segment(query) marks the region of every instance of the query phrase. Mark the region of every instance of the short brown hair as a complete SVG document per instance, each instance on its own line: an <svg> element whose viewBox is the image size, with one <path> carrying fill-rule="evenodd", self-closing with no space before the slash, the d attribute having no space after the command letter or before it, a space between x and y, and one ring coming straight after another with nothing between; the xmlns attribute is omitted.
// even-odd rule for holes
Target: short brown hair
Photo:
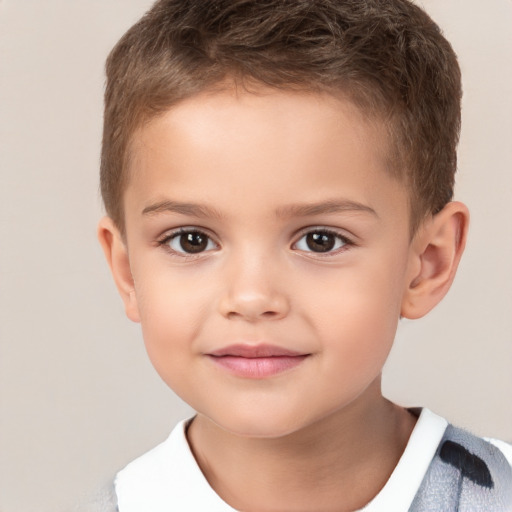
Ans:
<svg viewBox="0 0 512 512"><path fill-rule="evenodd" d="M252 82L276 88L345 93L367 115L384 121L390 137L389 161L391 172L409 186L413 229L425 215L438 212L452 198L460 122L460 104L461 94L460 71L454 51L437 26L423 10L407 0L158 0L142 19L127 31L108 56L106 67L107 77L101 169L101 190L107 212L120 228L124 230L123 194L128 180L127 171L130 140L135 130L179 101L229 80L242 84Z"/></svg>

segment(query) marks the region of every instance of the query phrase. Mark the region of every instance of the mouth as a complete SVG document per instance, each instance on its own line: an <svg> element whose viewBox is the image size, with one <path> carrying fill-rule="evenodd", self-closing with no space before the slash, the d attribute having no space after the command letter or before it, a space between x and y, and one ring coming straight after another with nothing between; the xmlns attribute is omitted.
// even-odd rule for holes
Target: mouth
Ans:
<svg viewBox="0 0 512 512"><path fill-rule="evenodd" d="M312 354L288 350L277 346L263 344L261 345L232 345L206 354L214 364L220 368L234 375L245 378L260 379L276 375L292 369L299 365Z"/></svg>

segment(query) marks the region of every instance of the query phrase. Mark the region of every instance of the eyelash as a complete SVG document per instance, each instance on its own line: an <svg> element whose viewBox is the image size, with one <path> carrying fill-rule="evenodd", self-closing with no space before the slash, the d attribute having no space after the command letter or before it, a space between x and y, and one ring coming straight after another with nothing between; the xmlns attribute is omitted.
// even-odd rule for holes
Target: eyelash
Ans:
<svg viewBox="0 0 512 512"><path fill-rule="evenodd" d="M219 245L204 229L192 227L188 228L184 227L165 234L161 239L157 240L157 244L162 247L173 255L180 257L192 259L200 257L205 253L213 249L208 247L212 243L217 249ZM326 252L301 249L296 249L305 254L310 253L315 255L315 257L327 257L336 255L349 249L350 246L355 246L354 242L347 237L332 229L324 227L309 227L301 231L300 236L292 245L292 248L296 248L301 241L310 235L325 235L334 237L336 240L333 244L341 243L340 247L330 248ZM196 252L179 251L170 247L170 242L177 240L182 236L188 234L196 234L206 238L206 247Z"/></svg>

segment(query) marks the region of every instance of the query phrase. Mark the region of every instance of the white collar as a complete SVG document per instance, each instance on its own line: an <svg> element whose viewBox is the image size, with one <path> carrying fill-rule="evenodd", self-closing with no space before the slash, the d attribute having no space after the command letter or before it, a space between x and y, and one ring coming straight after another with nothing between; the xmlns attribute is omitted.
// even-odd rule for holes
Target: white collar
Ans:
<svg viewBox="0 0 512 512"><path fill-rule="evenodd" d="M404 512L408 511L420 486L448 425L446 420L423 407L407 444L406 448L393 472L383 488L372 501L363 508L360 512Z"/></svg>
<svg viewBox="0 0 512 512"><path fill-rule="evenodd" d="M183 420L174 428L167 440L132 462L117 474L115 486L118 502L119 512L168 512L174 510L184 511L237 512L215 493L200 470L188 444L185 433L187 421ZM436 415L427 409L422 409L421 413L404 452L391 476L382 490L361 512L405 512L409 509L448 424L446 420Z"/></svg>

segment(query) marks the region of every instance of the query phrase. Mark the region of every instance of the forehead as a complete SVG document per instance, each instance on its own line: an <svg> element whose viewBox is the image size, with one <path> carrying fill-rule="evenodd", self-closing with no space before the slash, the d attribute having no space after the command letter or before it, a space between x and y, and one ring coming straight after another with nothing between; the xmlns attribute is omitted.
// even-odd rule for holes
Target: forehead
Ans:
<svg viewBox="0 0 512 512"><path fill-rule="evenodd" d="M184 201L214 202L222 196L224 209L253 205L261 210L267 206L280 207L287 196L293 202L315 202L335 195L370 206L377 201L386 202L393 197L390 190L403 194L403 188L386 170L387 141L383 127L376 121L369 120L346 98L324 94L261 89L255 92L229 90L203 93L183 101L151 121L135 133L131 145L130 179L125 196L125 208L141 211L150 205L169 198ZM243 205L239 204L240 198L245 198Z"/></svg>

